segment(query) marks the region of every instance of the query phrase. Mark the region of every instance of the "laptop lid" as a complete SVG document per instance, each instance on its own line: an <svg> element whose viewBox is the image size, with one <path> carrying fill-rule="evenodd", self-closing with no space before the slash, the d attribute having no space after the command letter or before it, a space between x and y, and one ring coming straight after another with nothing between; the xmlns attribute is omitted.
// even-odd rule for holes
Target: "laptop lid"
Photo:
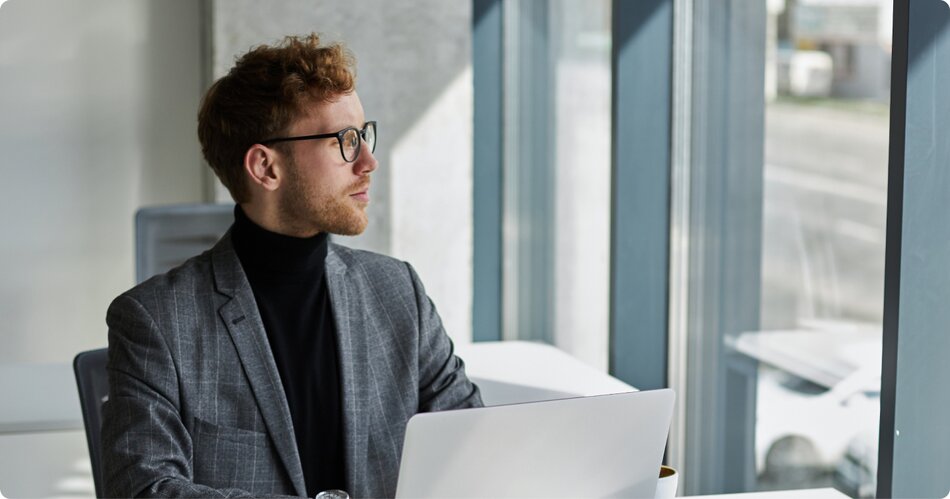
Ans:
<svg viewBox="0 0 950 499"><path fill-rule="evenodd" d="M671 420L675 395L671 389L655 390L422 414L412 417L408 423L395 497L653 497Z"/></svg>

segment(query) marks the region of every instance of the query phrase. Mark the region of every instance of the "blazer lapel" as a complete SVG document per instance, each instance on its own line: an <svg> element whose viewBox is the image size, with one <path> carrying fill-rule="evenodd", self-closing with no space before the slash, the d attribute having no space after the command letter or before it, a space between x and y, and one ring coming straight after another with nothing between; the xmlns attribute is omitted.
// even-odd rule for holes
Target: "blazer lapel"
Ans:
<svg viewBox="0 0 950 499"><path fill-rule="evenodd" d="M364 342L359 334L361 319L359 304L350 294L346 277L347 265L335 250L334 245L330 243L326 264L326 276L333 314L336 324L342 393L345 458L348 491L352 494L366 481L368 471L365 466L368 461L367 451L368 429L363 417L362 403L368 396L360 391L368 389L368 383L363 379L368 361Z"/></svg>
<svg viewBox="0 0 950 499"><path fill-rule="evenodd" d="M229 231L212 250L213 270L217 291L230 298L217 312L230 333L271 439L299 496L306 496L306 489L288 404L274 359L252 291L231 242Z"/></svg>

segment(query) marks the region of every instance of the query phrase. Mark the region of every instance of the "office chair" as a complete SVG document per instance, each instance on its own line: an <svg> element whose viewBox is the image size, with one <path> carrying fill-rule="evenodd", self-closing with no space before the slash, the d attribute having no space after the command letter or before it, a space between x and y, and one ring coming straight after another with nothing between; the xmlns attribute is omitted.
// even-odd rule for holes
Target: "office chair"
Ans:
<svg viewBox="0 0 950 499"><path fill-rule="evenodd" d="M233 222L234 204L191 204L145 207L138 210L135 217L135 239L136 282L140 283L152 276L165 272L179 265L189 258L197 255L213 246L225 233Z"/></svg>
<svg viewBox="0 0 950 499"><path fill-rule="evenodd" d="M107 354L107 348L81 352L74 358L73 367L77 383L94 482L96 497L103 497L100 457L101 413L102 405L108 398L108 378L106 370Z"/></svg>

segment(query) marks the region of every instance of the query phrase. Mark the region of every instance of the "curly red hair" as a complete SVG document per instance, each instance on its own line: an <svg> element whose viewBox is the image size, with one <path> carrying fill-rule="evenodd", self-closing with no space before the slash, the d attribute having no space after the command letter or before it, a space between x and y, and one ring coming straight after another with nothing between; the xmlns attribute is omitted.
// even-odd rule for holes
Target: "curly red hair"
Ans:
<svg viewBox="0 0 950 499"><path fill-rule="evenodd" d="M355 89L355 58L340 42L321 47L319 35L312 33L304 37L289 36L276 46L260 45L239 58L229 73L212 84L205 95L198 114L198 134L204 157L237 203L249 201L249 189L243 173L244 156L249 147L258 142L285 132L292 122L302 114L303 104L307 102L325 102Z"/></svg>

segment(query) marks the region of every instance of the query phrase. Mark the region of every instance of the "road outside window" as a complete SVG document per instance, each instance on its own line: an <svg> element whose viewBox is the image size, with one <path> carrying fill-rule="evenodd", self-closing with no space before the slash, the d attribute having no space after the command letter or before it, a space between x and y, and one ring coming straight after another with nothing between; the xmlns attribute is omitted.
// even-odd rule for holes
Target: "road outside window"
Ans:
<svg viewBox="0 0 950 499"><path fill-rule="evenodd" d="M888 139L891 3L884 1L791 0L771 3L768 32L762 266L761 330L741 335L736 348L760 360L755 451L758 488L765 490L833 486L854 497L870 497L875 491L880 381Z"/></svg>

